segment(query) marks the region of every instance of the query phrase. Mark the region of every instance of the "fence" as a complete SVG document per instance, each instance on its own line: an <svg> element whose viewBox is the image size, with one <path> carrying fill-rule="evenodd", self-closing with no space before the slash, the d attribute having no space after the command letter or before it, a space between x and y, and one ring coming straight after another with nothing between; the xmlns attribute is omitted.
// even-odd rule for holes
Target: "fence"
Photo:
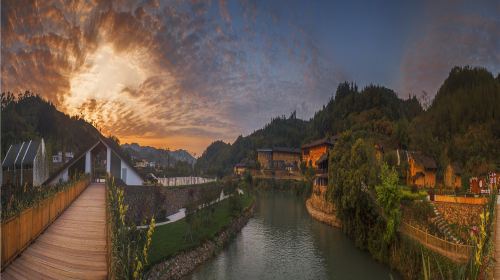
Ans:
<svg viewBox="0 0 500 280"><path fill-rule="evenodd" d="M471 197L459 196L439 195L435 195L434 197L434 201L437 202L444 202L459 203L466 204L479 205L483 205L487 203L487 198L485 197Z"/></svg>
<svg viewBox="0 0 500 280"><path fill-rule="evenodd" d="M419 229L407 223L402 222L400 227L400 231L418 241L423 245L428 248L440 254L448 257L453 260L460 262L467 262L469 259L473 251L473 246L454 243L448 241L435 236Z"/></svg>
<svg viewBox="0 0 500 280"><path fill-rule="evenodd" d="M10 218L1 224L1 265L2 271L11 262L39 236L83 191L89 184L89 179L85 178L77 182L72 186L64 190L53 195L53 196L42 201L39 204L25 210L15 216Z"/></svg>

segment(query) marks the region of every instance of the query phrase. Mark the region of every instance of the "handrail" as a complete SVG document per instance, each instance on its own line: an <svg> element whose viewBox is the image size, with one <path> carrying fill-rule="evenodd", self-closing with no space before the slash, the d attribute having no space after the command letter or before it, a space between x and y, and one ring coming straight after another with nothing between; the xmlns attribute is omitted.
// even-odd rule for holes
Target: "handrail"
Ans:
<svg viewBox="0 0 500 280"><path fill-rule="evenodd" d="M473 251L474 247L470 245L459 244L448 241L413 226L405 222L401 222L400 231L401 232L419 241L423 245L432 250L456 260L461 261L467 261L471 255Z"/></svg>
<svg viewBox="0 0 500 280"><path fill-rule="evenodd" d="M2 271L40 235L47 228L57 219L86 188L90 183L89 178L85 178L76 182L71 186L53 195L26 209L14 216L1 223L1 229L2 233L1 240L1 269Z"/></svg>

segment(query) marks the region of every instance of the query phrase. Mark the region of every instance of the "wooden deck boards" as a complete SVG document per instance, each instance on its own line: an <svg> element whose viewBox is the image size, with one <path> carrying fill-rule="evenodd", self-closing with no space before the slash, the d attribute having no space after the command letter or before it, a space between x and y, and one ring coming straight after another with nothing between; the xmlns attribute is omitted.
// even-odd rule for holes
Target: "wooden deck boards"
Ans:
<svg viewBox="0 0 500 280"><path fill-rule="evenodd" d="M1 275L1 279L107 279L106 256L105 213L105 189L103 184L91 184L43 234L12 263L5 270Z"/></svg>

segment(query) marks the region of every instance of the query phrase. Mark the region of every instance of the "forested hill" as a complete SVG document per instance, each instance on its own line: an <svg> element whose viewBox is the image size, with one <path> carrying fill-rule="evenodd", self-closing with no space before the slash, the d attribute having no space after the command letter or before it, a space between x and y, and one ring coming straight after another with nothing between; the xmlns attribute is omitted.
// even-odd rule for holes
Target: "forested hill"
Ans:
<svg viewBox="0 0 500 280"><path fill-rule="evenodd" d="M233 165L241 161L253 162L256 158L255 148L278 146L297 147L311 140L351 130L356 138L362 137L381 144L388 150L399 148L419 150L435 158L441 170L449 161L457 161L466 167L466 172L472 173L493 168L500 155L500 127L499 123L500 107L499 75L495 79L492 74L483 68L455 67L441 86L430 108L425 112L415 96L402 100L390 89L384 87L371 85L361 90L353 83L340 83L333 98L307 122L293 117L275 119L264 128L244 137L240 136L232 145L216 141L200 157L196 166L197 171L214 175L229 174Z"/></svg>
<svg viewBox="0 0 500 280"><path fill-rule="evenodd" d="M397 146L397 140L390 137L393 132L394 122L402 118L410 120L422 112L419 102L414 98L407 100L399 99L393 91L384 87L371 85L360 91L355 84L341 83L338 87L334 98L308 121L297 119L294 112L289 118L281 117L274 119L262 129L258 130L247 136L239 136L233 144L228 144L218 141L209 146L198 160L196 166L197 172L221 176L230 173L233 165L239 162L245 162L250 163L255 162L256 157L255 150L264 147L293 147L297 148L310 141L329 135L334 135L348 129L355 130L361 135L369 136L378 139L386 145Z"/></svg>
<svg viewBox="0 0 500 280"><path fill-rule="evenodd" d="M441 169L449 162L454 161L461 163L467 173L474 174L482 174L500 168L500 76L495 77L489 72L483 68L455 67L451 71L448 77L438 91L429 109L413 121L409 130L411 146L417 149L424 150L437 161Z"/></svg>
<svg viewBox="0 0 500 280"><path fill-rule="evenodd" d="M6 154L8 147L12 144L32 139L44 138L49 155L58 151L71 151L76 153L88 147L98 139L100 132L93 126L81 118L75 116L71 117L57 110L53 104L30 92L15 96L11 93L2 93L1 100L1 114L2 158Z"/></svg>
<svg viewBox="0 0 500 280"><path fill-rule="evenodd" d="M130 144L122 144L121 147L127 153L135 158L140 159L144 159L150 161L152 161L164 166L171 165L177 161L182 161L192 165L196 160L193 156L186 151L187 150L180 149L173 151L147 146L142 146L136 143L132 143Z"/></svg>
<svg viewBox="0 0 500 280"><path fill-rule="evenodd" d="M200 173L205 174L221 176L228 174L232 171L232 166L238 162L245 161L251 165L256 157L255 150L262 147L299 147L308 134L307 132L309 122L297 118L294 112L289 117L283 116L274 119L268 124L264 128L260 129L245 137L239 136L233 144L228 144L221 141L216 141L209 146L195 164L195 170Z"/></svg>

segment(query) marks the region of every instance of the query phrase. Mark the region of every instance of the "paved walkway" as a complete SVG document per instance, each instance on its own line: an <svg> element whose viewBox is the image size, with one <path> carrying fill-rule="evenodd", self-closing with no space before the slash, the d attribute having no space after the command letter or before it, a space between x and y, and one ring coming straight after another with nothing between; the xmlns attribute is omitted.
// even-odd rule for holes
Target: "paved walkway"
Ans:
<svg viewBox="0 0 500 280"><path fill-rule="evenodd" d="M167 217L167 221L159 223L156 223L155 226L156 227L164 225L175 222L182 219L186 217L186 208L181 208L175 213ZM210 205L220 202L225 199L230 198L231 194L227 195L226 196L222 190L221 193L218 199L214 201L211 202ZM137 226L138 229L145 229L149 227L149 225L140 225L142 226ZM237 190L238 194L242 195L244 194L243 190L242 190L238 188ZM197 208L201 209L205 206L200 206Z"/></svg>
<svg viewBox="0 0 500 280"><path fill-rule="evenodd" d="M500 216L498 212L498 208L500 204L500 195L498 195L497 198L496 216L495 227L495 258L496 260L494 270L494 274L493 278L496 279L500 279Z"/></svg>
<svg viewBox="0 0 500 280"><path fill-rule="evenodd" d="M105 189L104 184L91 184L54 223L10 265L6 269L1 275L0 279L106 279L107 275L106 256L105 207Z"/></svg>

